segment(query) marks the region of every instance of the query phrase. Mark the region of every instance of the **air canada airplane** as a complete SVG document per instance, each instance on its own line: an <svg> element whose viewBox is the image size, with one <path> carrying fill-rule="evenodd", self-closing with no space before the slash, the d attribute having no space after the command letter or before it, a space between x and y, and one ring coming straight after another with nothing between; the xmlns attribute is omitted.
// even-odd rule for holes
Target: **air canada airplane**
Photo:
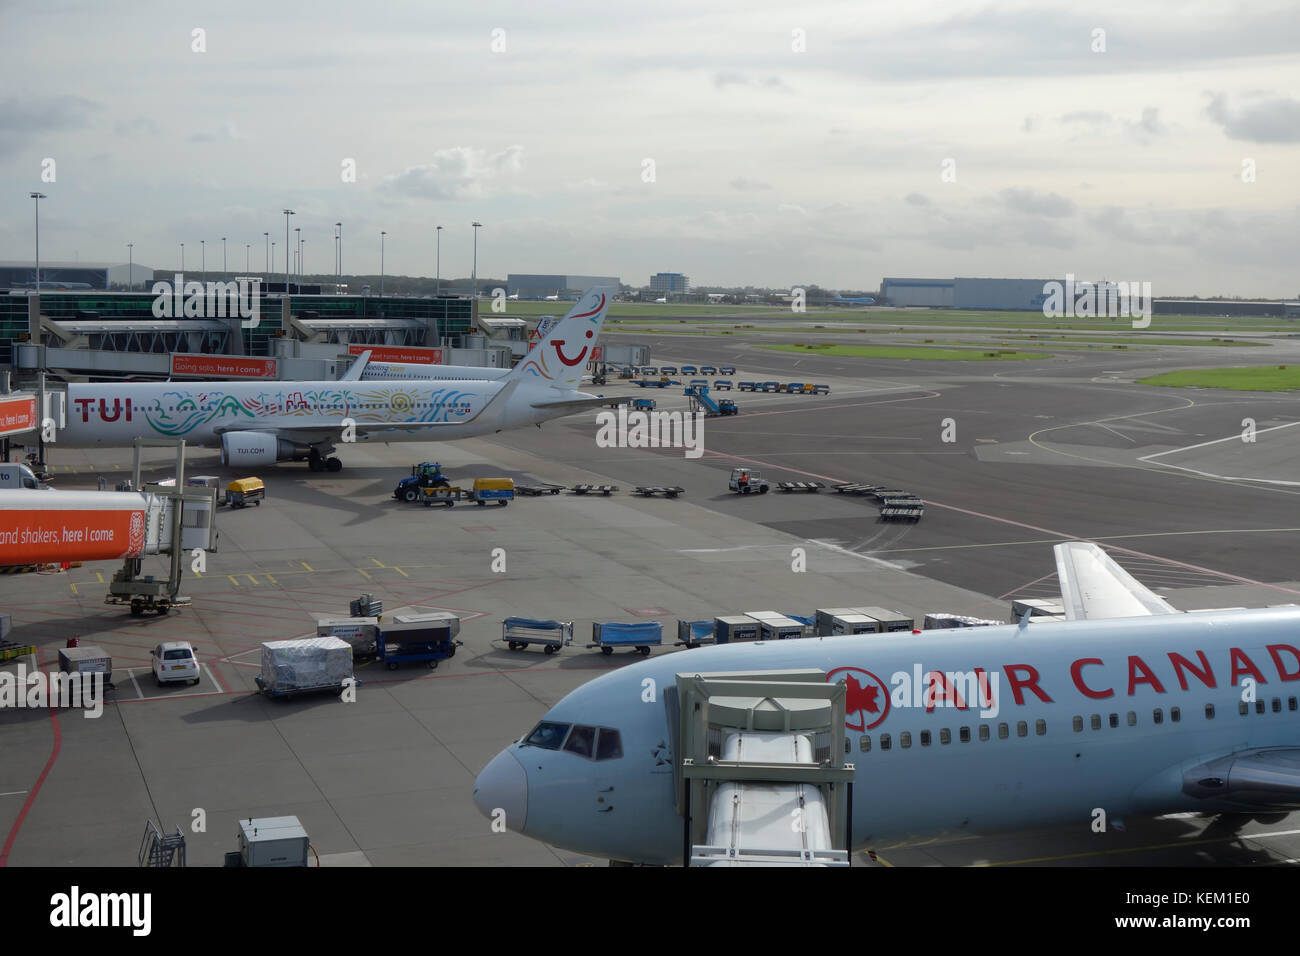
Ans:
<svg viewBox="0 0 1300 956"><path fill-rule="evenodd" d="M339 443L455 440L535 424L607 403L606 399L577 391L591 350L596 343L615 289L596 286L513 368L497 379L357 381L369 353L361 356L343 380L310 382L234 382L69 384L67 400L69 425L57 434L58 444L74 447L130 447L135 437L178 437L198 445L221 448L223 464L240 467L305 460L313 471L339 471L343 462L330 456Z"/></svg>
<svg viewBox="0 0 1300 956"><path fill-rule="evenodd" d="M1100 808L1109 820L1184 811L1262 813L1300 809L1300 607L1181 613L1130 576L1093 543L1069 542L1055 546L1066 620L968 629L830 637L721 645L659 656L609 672L572 692L480 772L472 795L480 811L518 832L564 849L620 861L673 865L684 862L683 816L677 793L686 716L676 712L676 675L736 675L759 681L765 672L813 672L812 679L846 683L845 745L853 783L846 827L852 851L923 838L978 834L1060 824L1094 825ZM804 840L758 776L716 790L708 807L708 834L730 844L733 863L746 840ZM706 762L724 764L746 745L759 761L817 766L810 737L724 727ZM795 784L786 794L800 805L814 788Z"/></svg>

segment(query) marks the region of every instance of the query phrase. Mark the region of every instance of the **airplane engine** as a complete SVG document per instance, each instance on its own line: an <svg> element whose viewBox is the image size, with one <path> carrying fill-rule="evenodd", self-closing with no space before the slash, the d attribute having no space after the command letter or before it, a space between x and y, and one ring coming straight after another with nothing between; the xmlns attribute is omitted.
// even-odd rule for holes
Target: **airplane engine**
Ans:
<svg viewBox="0 0 1300 956"><path fill-rule="evenodd" d="M239 431L226 433L221 436L221 461L223 465L240 466L266 464L282 461L301 460L309 458L311 450L309 445L291 441L265 432Z"/></svg>

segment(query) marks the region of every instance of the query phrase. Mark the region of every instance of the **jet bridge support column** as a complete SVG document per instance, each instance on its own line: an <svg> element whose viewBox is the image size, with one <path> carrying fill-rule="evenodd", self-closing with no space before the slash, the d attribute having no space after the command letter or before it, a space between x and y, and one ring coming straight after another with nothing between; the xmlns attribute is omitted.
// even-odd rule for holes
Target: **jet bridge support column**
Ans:
<svg viewBox="0 0 1300 956"><path fill-rule="evenodd" d="M825 673L815 670L787 672L677 674L676 691L679 710L677 752L681 763L676 802L683 817L683 865L809 865L848 866L852 843L852 784L856 767L845 761L846 686L827 683ZM745 818L741 807L747 801L761 803L762 826L750 826L756 818ZM727 831L727 846L709 839L709 834ZM790 754L788 760L763 756L764 751ZM793 818L790 834L783 833L784 820ZM809 797L817 812L807 813ZM757 749L759 757L746 756Z"/></svg>
<svg viewBox="0 0 1300 956"><path fill-rule="evenodd" d="M185 439L155 439L135 438L132 489L150 493L171 503L162 519L168 523L167 548L170 558L168 579L158 582L152 575L142 576L142 558L128 558L112 578L105 603L130 605L132 615L141 615L147 609L165 615L171 608L190 605L190 598L179 595L186 547L183 519L185 504L197 507L200 514L206 509L207 517L204 525L198 527L199 543L204 551L215 551L216 537L214 527L217 489L205 487L186 488L184 483ZM176 453L175 473L171 482L142 484L142 450L147 447L174 448Z"/></svg>

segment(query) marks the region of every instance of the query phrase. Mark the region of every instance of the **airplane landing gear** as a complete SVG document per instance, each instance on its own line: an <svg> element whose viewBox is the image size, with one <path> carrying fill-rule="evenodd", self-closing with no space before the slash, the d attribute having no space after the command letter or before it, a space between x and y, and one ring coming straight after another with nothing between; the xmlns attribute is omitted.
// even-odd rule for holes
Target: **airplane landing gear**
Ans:
<svg viewBox="0 0 1300 956"><path fill-rule="evenodd" d="M339 458L335 457L330 457L324 462L325 468L328 472L338 472L342 470L343 464Z"/></svg>

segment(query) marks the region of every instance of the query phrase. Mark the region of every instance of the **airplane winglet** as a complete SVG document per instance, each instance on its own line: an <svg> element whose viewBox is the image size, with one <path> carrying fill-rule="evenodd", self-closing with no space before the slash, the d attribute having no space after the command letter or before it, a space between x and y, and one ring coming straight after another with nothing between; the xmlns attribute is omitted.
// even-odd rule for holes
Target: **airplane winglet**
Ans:
<svg viewBox="0 0 1300 956"><path fill-rule="evenodd" d="M368 363L372 353L370 349L359 354L348 370L339 380L342 381L359 381Z"/></svg>
<svg viewBox="0 0 1300 956"><path fill-rule="evenodd" d="M1055 545L1055 552L1066 620L1117 618L1178 613L1171 605L1135 579L1094 543L1075 541Z"/></svg>

